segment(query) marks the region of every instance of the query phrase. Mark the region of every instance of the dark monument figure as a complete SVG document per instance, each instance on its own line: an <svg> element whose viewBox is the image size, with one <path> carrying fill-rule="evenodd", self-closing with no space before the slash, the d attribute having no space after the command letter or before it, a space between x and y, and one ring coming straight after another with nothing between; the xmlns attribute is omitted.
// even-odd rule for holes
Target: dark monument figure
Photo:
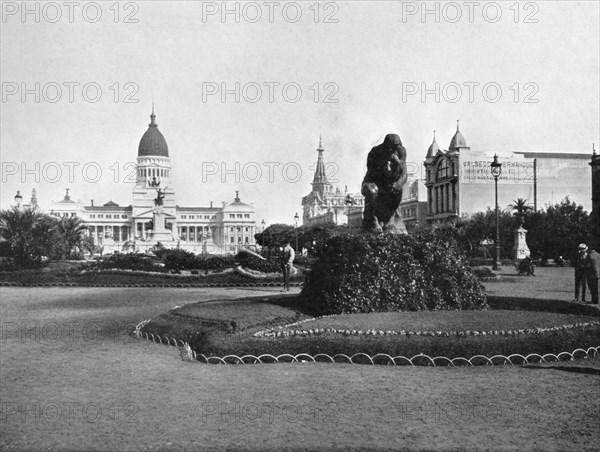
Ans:
<svg viewBox="0 0 600 452"><path fill-rule="evenodd" d="M155 207L156 206L162 206L165 195L164 191L160 188L158 188L157 191L157 196L154 200Z"/></svg>
<svg viewBox="0 0 600 452"><path fill-rule="evenodd" d="M367 232L373 231L377 232L388 231L398 234L403 234L407 233L399 208L402 197L402 188L407 179L406 156L406 150L403 146L400 137L395 134L387 134L382 144L372 148L368 155L367 162L367 172L363 181L361 191L365 198L365 207L363 217L363 230Z"/></svg>

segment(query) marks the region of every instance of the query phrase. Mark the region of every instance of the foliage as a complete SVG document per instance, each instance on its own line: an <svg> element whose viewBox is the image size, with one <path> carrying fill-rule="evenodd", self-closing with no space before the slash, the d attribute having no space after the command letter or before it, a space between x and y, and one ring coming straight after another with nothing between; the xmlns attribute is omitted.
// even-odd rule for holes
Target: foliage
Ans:
<svg viewBox="0 0 600 452"><path fill-rule="evenodd" d="M156 264L155 260L150 257L145 255L135 254L114 254L102 259L97 266L101 269L115 269L160 272L166 271L166 267L161 267Z"/></svg>
<svg viewBox="0 0 600 452"><path fill-rule="evenodd" d="M255 234L256 243L263 247L272 248L278 248L284 246L287 241L294 246L297 238L299 248L307 248L309 256L318 256L325 246L328 239L336 235L347 232L347 227L343 225L336 225L332 223L312 226L301 226L295 229L294 226L282 224L274 224L265 229L263 233Z"/></svg>
<svg viewBox="0 0 600 452"><path fill-rule="evenodd" d="M525 227L528 231L527 236L528 245L533 255L545 259L553 259L559 256L569 259L575 259L578 243L588 243L592 237L592 225L590 217L583 207L570 200L568 196L554 205L547 205L546 210L532 213L526 218Z"/></svg>
<svg viewBox="0 0 600 452"><path fill-rule="evenodd" d="M483 266L478 266L476 267L472 267L472 270L475 275L479 278L488 278L497 276L489 267Z"/></svg>
<svg viewBox="0 0 600 452"><path fill-rule="evenodd" d="M282 271L281 266L281 261L276 258L266 259L268 260L263 260L249 253L239 252L236 256L236 260L245 268L262 272L267 273L278 273Z"/></svg>
<svg viewBox="0 0 600 452"><path fill-rule="evenodd" d="M479 309L487 307L483 288L458 251L455 240L430 232L423 232L415 236L384 234L343 235L334 237L328 241L322 255L314 265L306 280L302 294L308 299L313 311L325 314L342 313L459 309Z"/></svg>
<svg viewBox="0 0 600 452"><path fill-rule="evenodd" d="M94 248L93 239L87 235L87 228L83 220L77 217L63 217L55 224L56 240L56 251L61 259L68 259L72 257L74 251L78 251L79 256L84 251L92 252Z"/></svg>
<svg viewBox="0 0 600 452"><path fill-rule="evenodd" d="M295 242L294 230L294 226L283 224L273 224L268 227L262 232L254 235L256 242L263 247L279 247L284 246L286 242L293 243Z"/></svg>
<svg viewBox="0 0 600 452"><path fill-rule="evenodd" d="M8 249L5 247L8 256L13 257L16 268L31 268L40 267L42 260L42 256L48 256L52 254L56 245L55 224L57 220L34 209L27 209L21 210L16 207L9 209L0 211L0 235L2 239L8 242Z"/></svg>

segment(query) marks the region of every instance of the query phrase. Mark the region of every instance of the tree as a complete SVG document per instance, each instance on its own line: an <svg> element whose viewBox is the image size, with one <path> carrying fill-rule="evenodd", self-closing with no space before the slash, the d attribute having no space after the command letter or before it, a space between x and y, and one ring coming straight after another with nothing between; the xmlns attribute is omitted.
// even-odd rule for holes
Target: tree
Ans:
<svg viewBox="0 0 600 452"><path fill-rule="evenodd" d="M511 208L511 211L516 218L519 222L519 226L523 224L525 216L532 210L532 206L528 204L527 200L523 198L517 198L517 200L513 200L513 204L509 204L509 208Z"/></svg>
<svg viewBox="0 0 600 452"><path fill-rule="evenodd" d="M42 256L47 256L52 254L56 243L55 230L56 219L52 217L42 214L35 209L27 209L21 210L16 207L0 211L0 235L8 244L10 253L14 260L16 266L25 268L38 266L41 262Z"/></svg>
<svg viewBox="0 0 600 452"><path fill-rule="evenodd" d="M77 217L62 217L56 225L57 249L62 259L69 259L74 251L84 252L84 250L89 251L93 251L93 242L87 234L87 227L83 221L83 220Z"/></svg>
<svg viewBox="0 0 600 452"><path fill-rule="evenodd" d="M546 210L535 212L528 216L525 227L528 231L527 236L527 242L533 254L545 259L560 257L574 259L578 243L587 243L591 237L592 226L589 214L584 210L582 205L578 205L568 197L553 205L547 205Z"/></svg>

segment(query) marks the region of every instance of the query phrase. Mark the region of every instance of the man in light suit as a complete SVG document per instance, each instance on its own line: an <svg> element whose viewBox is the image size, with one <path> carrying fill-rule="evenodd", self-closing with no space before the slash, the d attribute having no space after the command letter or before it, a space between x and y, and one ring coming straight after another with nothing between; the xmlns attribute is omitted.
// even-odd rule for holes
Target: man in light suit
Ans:
<svg viewBox="0 0 600 452"><path fill-rule="evenodd" d="M586 275L587 283L591 296L591 304L598 304L598 283L600 275L600 254L594 250L592 250L587 252L586 259L585 258L586 266Z"/></svg>
<svg viewBox="0 0 600 452"><path fill-rule="evenodd" d="M289 242L286 242L285 246L282 253L282 262L284 282L284 289L281 291L290 291L289 285L289 281L292 270L294 258L295 258L295 253Z"/></svg>

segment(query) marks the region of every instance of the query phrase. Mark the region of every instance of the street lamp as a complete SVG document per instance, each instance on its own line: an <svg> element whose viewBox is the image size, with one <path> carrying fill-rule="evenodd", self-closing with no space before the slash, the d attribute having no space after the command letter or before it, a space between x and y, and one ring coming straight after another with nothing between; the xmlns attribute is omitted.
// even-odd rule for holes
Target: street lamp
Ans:
<svg viewBox="0 0 600 452"><path fill-rule="evenodd" d="M297 229L299 218L298 213L296 213L294 217L295 227L294 226L295 240L295 251L298 252L298 240Z"/></svg>
<svg viewBox="0 0 600 452"><path fill-rule="evenodd" d="M500 258L500 250L499 227L499 216L498 193L498 178L500 177L502 169L502 164L498 162L498 157L495 153L493 161L490 166L490 169L495 181L495 216L496 228L495 235L496 233L495 242L495 260L492 269L497 270L501 268L502 264Z"/></svg>
<svg viewBox="0 0 600 452"><path fill-rule="evenodd" d="M265 221L264 218L261 222L262 230L262 235L261 233L262 241L261 248L264 248L264 237L265 225Z"/></svg>

